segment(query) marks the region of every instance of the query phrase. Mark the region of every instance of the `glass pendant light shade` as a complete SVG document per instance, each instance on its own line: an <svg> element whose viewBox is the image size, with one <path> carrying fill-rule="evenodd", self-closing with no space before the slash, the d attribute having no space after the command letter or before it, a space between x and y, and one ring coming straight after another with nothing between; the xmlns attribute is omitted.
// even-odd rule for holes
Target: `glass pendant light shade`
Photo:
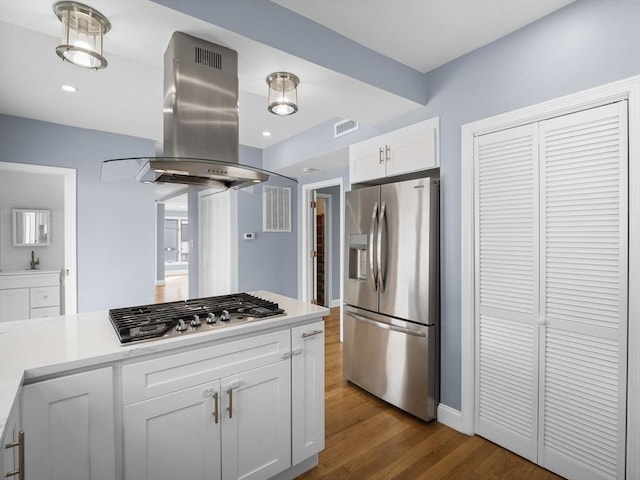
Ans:
<svg viewBox="0 0 640 480"><path fill-rule="evenodd" d="M268 110L272 113L282 116L290 115L298 111L297 100L297 87L299 83L299 78L291 73L283 72L277 72L269 75L266 80L269 86L268 105Z"/></svg>
<svg viewBox="0 0 640 480"><path fill-rule="evenodd" d="M103 36L110 30L111 25L107 18L95 9L81 3L66 1L59 1L54 6L54 12L62 23L61 43L56 49L57 54L64 60L81 67L95 69L101 69L107 67L107 61L103 54Z"/></svg>

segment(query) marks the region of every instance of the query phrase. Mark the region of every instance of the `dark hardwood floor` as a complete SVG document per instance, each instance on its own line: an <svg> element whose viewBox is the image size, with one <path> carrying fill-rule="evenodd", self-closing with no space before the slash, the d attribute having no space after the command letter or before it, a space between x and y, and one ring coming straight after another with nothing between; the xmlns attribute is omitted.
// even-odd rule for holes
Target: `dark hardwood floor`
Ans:
<svg viewBox="0 0 640 480"><path fill-rule="evenodd" d="M435 480L441 479L490 480L552 480L561 478L502 448L478 436L469 437L437 422L426 423L389 405L347 382L342 377L342 346L339 340L339 308L333 308L330 316L326 317L326 359L325 450L320 453L318 466L298 478L302 480L379 479Z"/></svg>

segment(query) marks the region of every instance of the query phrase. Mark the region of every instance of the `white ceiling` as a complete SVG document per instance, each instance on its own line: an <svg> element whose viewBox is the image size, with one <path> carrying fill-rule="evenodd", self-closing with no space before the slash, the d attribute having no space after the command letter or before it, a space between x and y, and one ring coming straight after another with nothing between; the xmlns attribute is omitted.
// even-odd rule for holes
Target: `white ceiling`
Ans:
<svg viewBox="0 0 640 480"><path fill-rule="evenodd" d="M329 28L371 49L424 73L506 35L572 2L571 0L354 0L271 0L276 3Z"/></svg>
<svg viewBox="0 0 640 480"><path fill-rule="evenodd" d="M243 145L265 148L336 117L353 119L371 125L379 124L419 107L416 103L373 86L147 0L85 0L109 18L114 28L105 36L105 51L110 65L97 73L62 62L55 53L60 27L49 0L0 0L0 44L5 46L0 52L0 113L152 139L162 142L163 54L172 32L178 30L233 48L239 52L240 110L240 140ZM275 0L280 4L372 49L423 72L477 48L567 4L570 0ZM291 71L303 78L299 90L300 112L290 117L278 117L266 111L266 75L279 70ZM60 91L61 84L72 84L80 89L75 95ZM265 129L273 133L268 139L261 135Z"/></svg>

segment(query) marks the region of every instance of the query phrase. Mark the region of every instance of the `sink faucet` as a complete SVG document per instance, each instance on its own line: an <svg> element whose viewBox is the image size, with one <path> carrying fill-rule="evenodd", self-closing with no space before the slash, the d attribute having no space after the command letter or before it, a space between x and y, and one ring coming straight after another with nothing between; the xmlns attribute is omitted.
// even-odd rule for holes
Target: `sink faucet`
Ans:
<svg viewBox="0 0 640 480"><path fill-rule="evenodd" d="M31 255L30 268L33 270L35 270L38 265L39 267L39 256L36 260L34 253L34 251L31 251Z"/></svg>

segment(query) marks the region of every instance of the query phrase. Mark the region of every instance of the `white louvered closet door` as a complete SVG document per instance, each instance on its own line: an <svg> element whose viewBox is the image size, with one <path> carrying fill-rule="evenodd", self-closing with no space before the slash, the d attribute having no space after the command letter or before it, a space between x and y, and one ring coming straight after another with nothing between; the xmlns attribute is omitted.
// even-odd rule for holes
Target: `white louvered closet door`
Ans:
<svg viewBox="0 0 640 480"><path fill-rule="evenodd" d="M540 122L541 236L541 310L543 321L541 340L539 435L539 464L569 478L594 480L624 478L625 454L627 333L628 199L627 107L625 101Z"/></svg>
<svg viewBox="0 0 640 480"><path fill-rule="evenodd" d="M535 462L537 455L538 363L538 286L539 282L538 207L538 142L537 125L533 124L480 136L475 139L475 183L476 279L475 308L476 314L475 429L477 433Z"/></svg>

